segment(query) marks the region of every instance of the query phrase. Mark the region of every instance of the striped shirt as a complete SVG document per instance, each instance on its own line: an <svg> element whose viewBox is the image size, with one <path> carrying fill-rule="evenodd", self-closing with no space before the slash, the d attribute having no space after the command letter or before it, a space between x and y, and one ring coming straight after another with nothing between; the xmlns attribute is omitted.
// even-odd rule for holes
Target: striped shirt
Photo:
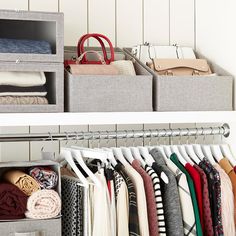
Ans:
<svg viewBox="0 0 236 236"><path fill-rule="evenodd" d="M124 170L124 166L120 163L118 163L115 167L115 169L124 179L126 183L128 189L129 201L129 235L132 236L140 236L139 223L138 215L137 198L133 182L132 181L129 176L128 176Z"/></svg>
<svg viewBox="0 0 236 236"><path fill-rule="evenodd" d="M146 164L145 169L147 173L152 179L155 196L157 213L158 220L158 224L159 236L166 236L165 220L164 213L164 209L162 199L161 191L160 180L158 176L154 170L150 167L147 165Z"/></svg>

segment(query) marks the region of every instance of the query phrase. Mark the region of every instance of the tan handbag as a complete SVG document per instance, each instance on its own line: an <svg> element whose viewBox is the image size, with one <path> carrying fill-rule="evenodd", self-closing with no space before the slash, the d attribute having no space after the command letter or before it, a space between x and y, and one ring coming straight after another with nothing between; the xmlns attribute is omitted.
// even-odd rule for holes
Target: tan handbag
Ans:
<svg viewBox="0 0 236 236"><path fill-rule="evenodd" d="M67 66L67 67L71 74L76 75L117 75L119 74L119 70L113 65L107 65L103 58L98 52L94 51L86 51L76 60L76 64L71 64ZM101 62L101 64L80 64L80 63L83 58L87 53L92 53L96 54L98 58Z"/></svg>
<svg viewBox="0 0 236 236"><path fill-rule="evenodd" d="M147 63L148 66L155 71L158 75L179 76L183 76L204 75L208 75L212 74L210 67L205 59L158 59L154 58L151 63Z"/></svg>

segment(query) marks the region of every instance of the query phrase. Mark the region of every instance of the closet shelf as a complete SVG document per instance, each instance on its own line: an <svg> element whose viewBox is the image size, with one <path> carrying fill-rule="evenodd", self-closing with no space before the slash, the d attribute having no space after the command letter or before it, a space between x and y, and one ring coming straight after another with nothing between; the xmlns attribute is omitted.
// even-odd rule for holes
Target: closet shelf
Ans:
<svg viewBox="0 0 236 236"><path fill-rule="evenodd" d="M82 125L115 124L146 124L179 123L231 123L236 122L236 111L231 111L227 112L118 112L90 113L23 113L4 113L0 114L0 126L40 126L63 125Z"/></svg>

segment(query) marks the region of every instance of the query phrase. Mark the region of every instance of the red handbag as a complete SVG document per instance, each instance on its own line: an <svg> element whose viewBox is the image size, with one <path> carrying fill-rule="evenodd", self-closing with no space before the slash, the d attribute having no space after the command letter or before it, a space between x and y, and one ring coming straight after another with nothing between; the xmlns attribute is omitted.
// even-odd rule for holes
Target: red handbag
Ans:
<svg viewBox="0 0 236 236"><path fill-rule="evenodd" d="M110 40L105 36L101 34L91 33L93 34L86 34L82 36L78 42L77 49L77 56L80 57L85 51L84 47L85 41L89 39L89 38L93 38L97 40L98 41L100 45L102 50L103 56L105 63L109 65L110 63L114 61L115 54L113 45L112 44ZM80 64L101 64L101 61L92 61L87 59L86 54L80 62ZM64 62L65 66L66 67L71 64L76 64L76 59L71 59L73 60L67 60ZM103 40L107 42L109 46L110 50L110 58L108 58L107 51L107 50L103 41Z"/></svg>

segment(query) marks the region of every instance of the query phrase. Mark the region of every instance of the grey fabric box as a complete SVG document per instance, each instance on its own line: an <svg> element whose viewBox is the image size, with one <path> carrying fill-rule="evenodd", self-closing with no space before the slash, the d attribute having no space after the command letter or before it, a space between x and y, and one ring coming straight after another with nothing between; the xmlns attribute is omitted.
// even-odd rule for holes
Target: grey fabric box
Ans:
<svg viewBox="0 0 236 236"><path fill-rule="evenodd" d="M0 235L3 236L60 236L62 235L61 228L61 218L57 218L59 219L41 220L24 220L12 222L1 222L0 225Z"/></svg>
<svg viewBox="0 0 236 236"><path fill-rule="evenodd" d="M233 77L226 72L221 68L208 60L209 63L213 71L219 75L215 76L190 76L192 77L184 76L179 77L175 76L159 76L153 71L148 67L141 62L139 63L145 68L153 75L153 96L154 111L229 111L233 110ZM129 53L132 51L128 48L123 50ZM197 54L197 58L204 58L204 56Z"/></svg>
<svg viewBox="0 0 236 236"><path fill-rule="evenodd" d="M67 71L65 71L65 110L72 112L125 112L148 111L152 111L152 75L143 67L139 63L135 62L134 64L137 76L124 76L120 75L112 76L74 76ZM115 60L124 59L130 60L132 58L127 54L116 48ZM67 52L65 56L67 59L71 57L71 53Z"/></svg>
<svg viewBox="0 0 236 236"><path fill-rule="evenodd" d="M0 53L0 61L8 61L39 62L63 62L64 44L64 18L63 13L52 13L40 12L22 11L0 10L0 38L20 39L37 40L43 40L49 42L51 46L52 50L52 54L30 54L4 53Z"/></svg>
<svg viewBox="0 0 236 236"><path fill-rule="evenodd" d="M35 112L39 113L40 112L64 112L64 75L63 68L64 70L63 64L57 63L46 64L42 63L30 63L24 62L18 63L0 62L0 71L31 71L29 72L41 71L45 72L46 77L47 81L46 82L46 86L48 94L47 97L49 104L47 105L0 105L0 113L16 113L23 112L21 113L27 112L25 113Z"/></svg>
<svg viewBox="0 0 236 236"><path fill-rule="evenodd" d="M57 217L52 219L42 220L25 219L8 221L0 221L0 235L3 236L61 236L61 217L60 215ZM61 182L60 167L58 163L51 161L44 161L40 161L28 162L0 162L0 178L8 169L17 169L25 171L27 169L31 167L40 166L49 166L58 174L59 178L58 184L56 190L61 197Z"/></svg>

